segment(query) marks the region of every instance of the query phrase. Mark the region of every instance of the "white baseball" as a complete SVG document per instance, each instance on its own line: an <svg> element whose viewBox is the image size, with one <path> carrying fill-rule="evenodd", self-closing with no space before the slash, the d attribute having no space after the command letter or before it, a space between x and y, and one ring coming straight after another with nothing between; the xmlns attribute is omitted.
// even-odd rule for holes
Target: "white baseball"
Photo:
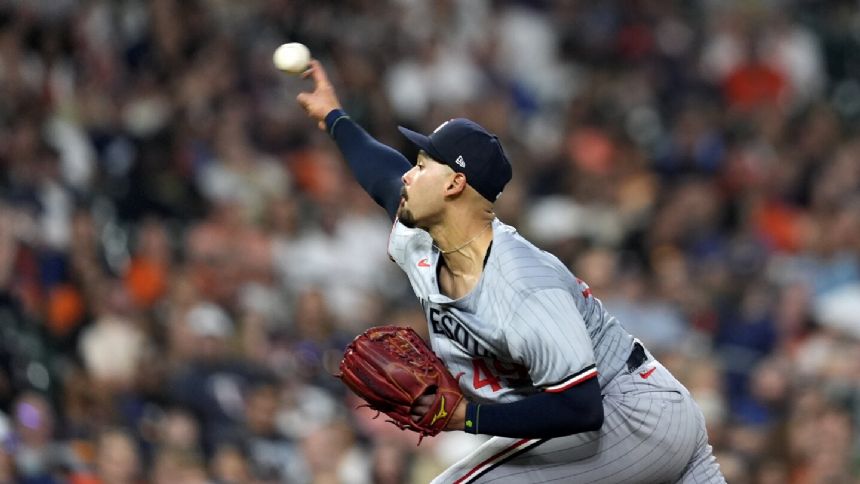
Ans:
<svg viewBox="0 0 860 484"><path fill-rule="evenodd" d="M303 72L308 68L311 57L309 49L305 45L295 42L281 44L275 51L273 55L273 64L280 70L292 74L298 74Z"/></svg>

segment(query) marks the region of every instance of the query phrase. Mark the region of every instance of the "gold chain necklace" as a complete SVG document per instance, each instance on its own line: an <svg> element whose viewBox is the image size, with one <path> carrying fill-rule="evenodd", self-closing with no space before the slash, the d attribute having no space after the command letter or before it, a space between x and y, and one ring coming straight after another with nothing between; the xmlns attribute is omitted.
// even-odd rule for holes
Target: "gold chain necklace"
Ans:
<svg viewBox="0 0 860 484"><path fill-rule="evenodd" d="M454 249L446 251L442 249L433 242L433 247L437 249L442 255L444 255L460 251L461 250L469 245L473 242L487 230L492 224L492 219L482 230L471 239L458 247Z"/></svg>

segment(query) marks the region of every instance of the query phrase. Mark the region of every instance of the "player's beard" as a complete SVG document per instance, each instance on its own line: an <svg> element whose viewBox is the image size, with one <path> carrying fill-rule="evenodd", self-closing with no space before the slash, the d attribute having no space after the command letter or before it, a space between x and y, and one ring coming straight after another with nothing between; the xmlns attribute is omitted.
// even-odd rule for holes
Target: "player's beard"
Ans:
<svg viewBox="0 0 860 484"><path fill-rule="evenodd" d="M400 223L409 228L415 228L416 224L416 221L413 214L409 209L405 207L404 202L408 200L408 195L405 186L401 188L401 204L398 208L397 213L397 218Z"/></svg>
<svg viewBox="0 0 860 484"><path fill-rule="evenodd" d="M410 210L403 207L398 209L397 216L399 222L405 226L409 228L416 228L416 222Z"/></svg>

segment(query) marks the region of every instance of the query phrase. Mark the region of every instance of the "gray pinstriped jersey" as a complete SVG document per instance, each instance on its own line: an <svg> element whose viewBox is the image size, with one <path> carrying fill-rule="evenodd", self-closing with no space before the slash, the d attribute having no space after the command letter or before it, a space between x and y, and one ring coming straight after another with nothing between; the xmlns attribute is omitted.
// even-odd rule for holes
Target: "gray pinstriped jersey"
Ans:
<svg viewBox="0 0 860 484"><path fill-rule="evenodd" d="M519 235L516 230L495 219L493 223L493 245L483 273L472 292L454 301L439 292L436 270L440 255L427 231L408 228L395 221L389 242L389 255L406 273L428 319L432 347L455 376L462 373L459 384L467 397L479 403L512 402L541 390L560 391L594 376L596 370L601 389L624 368L634 340L615 318L608 314L599 300L592 296L586 284L578 279L553 255L539 249Z"/></svg>

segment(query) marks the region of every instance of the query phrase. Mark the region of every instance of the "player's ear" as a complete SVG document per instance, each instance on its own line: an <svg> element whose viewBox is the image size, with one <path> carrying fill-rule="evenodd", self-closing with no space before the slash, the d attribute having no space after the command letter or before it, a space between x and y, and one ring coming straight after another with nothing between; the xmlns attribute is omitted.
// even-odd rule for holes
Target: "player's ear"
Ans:
<svg viewBox="0 0 860 484"><path fill-rule="evenodd" d="M465 189L467 185L465 174L457 172L454 172L453 176L450 178L445 191L446 196L454 196L462 193Z"/></svg>

